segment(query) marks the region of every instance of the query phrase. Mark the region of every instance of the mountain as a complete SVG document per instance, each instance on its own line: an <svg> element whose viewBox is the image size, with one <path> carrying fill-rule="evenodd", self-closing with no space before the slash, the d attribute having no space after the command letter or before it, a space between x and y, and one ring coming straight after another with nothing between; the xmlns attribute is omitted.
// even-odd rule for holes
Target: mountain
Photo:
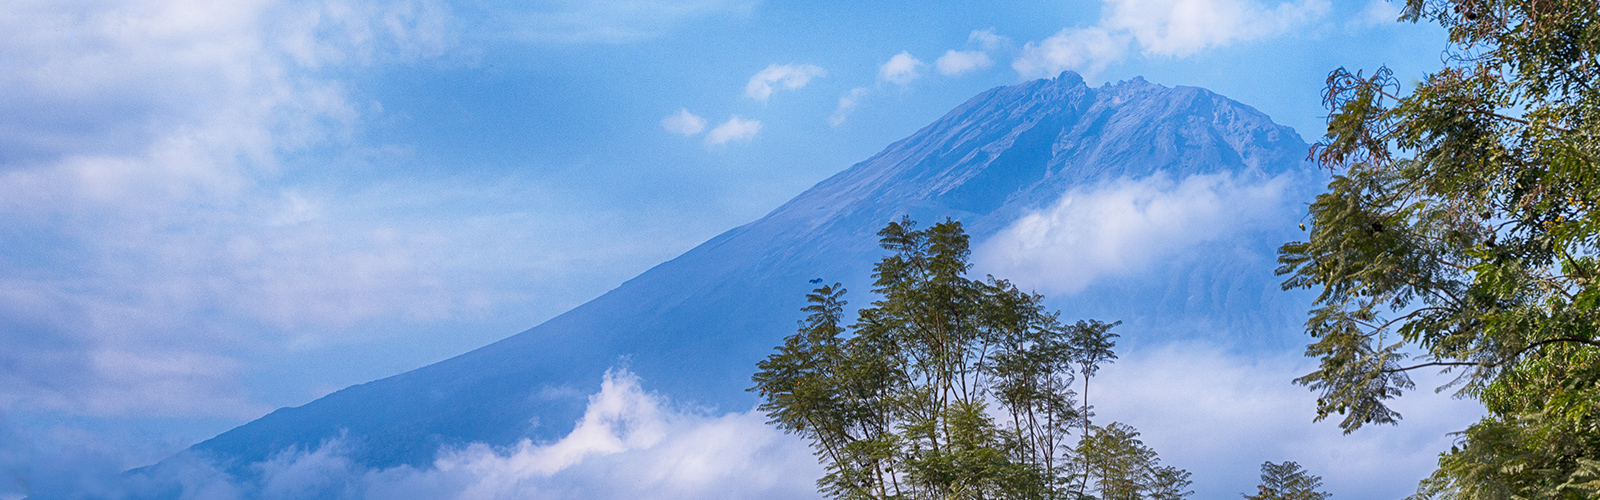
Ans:
<svg viewBox="0 0 1600 500"><path fill-rule="evenodd" d="M399 375L346 388L300 407L284 408L192 447L188 452L218 458L240 470L279 451L343 436L353 459L370 467L429 463L441 446L479 442L504 446L525 438L548 441L569 432L585 406L581 394L596 392L602 372L624 364L655 389L676 399L736 412L751 408L756 398L745 390L755 364L793 330L812 278L844 282L857 305L869 302L869 269L881 254L875 233L887 222L907 215L926 224L949 217L965 222L976 243L999 233L1022 216L1052 207L1066 193L1116 181L1164 176L1173 179L1212 174L1258 179L1306 174L1306 145L1292 129L1277 125L1259 111L1198 87L1161 87L1138 78L1093 89L1071 72L1056 77L986 90L909 137L809 189L757 221L730 230L587 303L531 329L457 357ZM1188 336L1220 338L1241 348L1273 344L1270 331L1296 320L1278 305L1270 266L1221 255L1209 260L1156 263L1142 278L1108 280L1064 299L1065 318L1125 319L1125 345ZM1283 239L1264 237L1240 241L1258 260Z"/></svg>

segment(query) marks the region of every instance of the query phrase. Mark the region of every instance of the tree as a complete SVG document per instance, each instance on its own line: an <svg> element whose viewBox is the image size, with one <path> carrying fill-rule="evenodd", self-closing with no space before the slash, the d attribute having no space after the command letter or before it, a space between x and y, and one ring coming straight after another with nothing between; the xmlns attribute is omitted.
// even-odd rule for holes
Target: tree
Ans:
<svg viewBox="0 0 1600 500"><path fill-rule="evenodd" d="M1277 465L1267 460L1261 466L1261 482L1256 495L1243 495L1248 500L1326 500L1331 494L1317 491L1322 485L1321 477L1308 474L1297 462L1287 461Z"/></svg>
<svg viewBox="0 0 1600 500"><path fill-rule="evenodd" d="M1093 480L1094 490L1100 500L1131 500L1144 499L1163 500L1184 498L1193 492L1186 489L1191 483L1190 473L1173 467L1161 465L1155 451L1147 447L1138 439L1139 433L1130 426L1115 422L1105 427L1093 427L1077 449L1086 471L1084 476Z"/></svg>
<svg viewBox="0 0 1600 500"><path fill-rule="evenodd" d="M1116 359L1113 349L1115 345L1114 339L1120 335L1109 332L1111 328L1121 323L1119 321L1111 324L1096 323L1088 325L1080 325L1069 339L1073 354L1072 360L1078 364L1084 382L1082 413L1084 436L1088 437L1092 435L1091 423L1092 409L1088 401L1089 381L1097 372L1101 363ZM1078 492L1086 491L1089 474L1083 474Z"/></svg>
<svg viewBox="0 0 1600 500"><path fill-rule="evenodd" d="M1369 74L1339 69L1330 75L1324 101L1330 110L1328 135L1312 148L1312 158L1335 175L1309 209L1309 238L1282 246L1279 273L1288 277L1284 287L1321 289L1306 326L1315 341L1306 352L1322 361L1318 369L1296 381L1320 392L1317 420L1337 414L1346 433L1367 424L1394 423L1400 418L1385 402L1414 387L1407 373L1421 368L1454 372L1457 394L1484 402L1489 415L1465 430L1418 495L1452 498L1579 498L1600 494L1600 301L1600 216L1594 209L1600 198L1600 110L1599 7L1594 0L1408 0L1401 20L1436 22L1450 30L1445 66L1405 89L1386 67Z"/></svg>
<svg viewBox="0 0 1600 500"><path fill-rule="evenodd" d="M1080 416L1071 387L1086 355L1098 362L1111 357L1108 330L1115 325L1086 320L1067 326L1042 306L1043 298L991 276L983 281L968 279L968 239L959 222L947 221L919 231L909 219L890 224L879 233L882 246L892 252L874 267L874 290L881 298L859 312L855 325L842 327L845 289L837 283L812 291L799 329L761 363L752 378L772 423L809 440L828 472L818 483L822 493L838 498L1063 498L1082 496L1068 487L1086 468L1069 443L1070 431ZM1105 340L1094 354L1081 351L1084 338Z"/></svg>

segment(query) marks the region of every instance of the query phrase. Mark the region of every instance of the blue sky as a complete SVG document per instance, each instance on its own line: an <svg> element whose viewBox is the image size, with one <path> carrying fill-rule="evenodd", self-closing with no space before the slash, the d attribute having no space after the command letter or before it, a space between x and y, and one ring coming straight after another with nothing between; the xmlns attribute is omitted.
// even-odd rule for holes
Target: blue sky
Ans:
<svg viewBox="0 0 1600 500"><path fill-rule="evenodd" d="M1392 23L1396 6L1379 0L1165 0L926 2L599 1L265 0L214 3L179 0L20 1L0 12L0 336L0 421L13 443L98 456L111 468L142 465L281 406L300 405L336 389L435 362L536 325L723 231L756 218L809 186L902 138L983 89L1075 70L1093 85L1140 76L1158 84L1202 86L1255 107L1314 142L1322 127L1319 93L1331 68L1392 66L1403 79L1437 67L1445 36L1434 27Z"/></svg>

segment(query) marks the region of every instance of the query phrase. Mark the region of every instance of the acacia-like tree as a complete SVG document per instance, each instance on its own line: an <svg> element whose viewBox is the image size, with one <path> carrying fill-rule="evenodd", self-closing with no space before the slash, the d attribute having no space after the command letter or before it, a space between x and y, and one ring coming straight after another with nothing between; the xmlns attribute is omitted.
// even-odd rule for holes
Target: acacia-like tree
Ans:
<svg viewBox="0 0 1600 500"><path fill-rule="evenodd" d="M1592 498L1600 494L1600 259L1600 95L1600 7L1595 0L1407 0L1401 20L1437 22L1450 31L1444 67L1405 87L1386 68L1367 74L1340 69L1330 75L1324 100L1331 110L1327 135L1311 152L1314 159L1334 174L1327 191L1310 206L1308 240L1283 245L1279 258L1286 288L1321 289L1306 328L1316 340L1307 353L1322 360L1319 369L1297 380L1320 392L1317 420L1337 414L1347 432L1368 424L1393 423L1400 417L1384 402L1414 387L1406 373L1419 369L1452 370L1461 395L1483 401L1489 416L1465 430L1418 495L1454 498Z"/></svg>
<svg viewBox="0 0 1600 500"><path fill-rule="evenodd" d="M1296 462L1290 461L1275 463L1268 461L1261 465L1260 483L1256 495L1243 495L1248 500L1325 500L1332 495L1318 490L1322 485L1322 480L1319 476L1311 475Z"/></svg>
<svg viewBox="0 0 1600 500"><path fill-rule="evenodd" d="M860 311L854 326L842 327L846 292L838 283L813 290L800 328L759 365L753 380L773 424L809 439L828 472L818 483L822 492L836 498L958 499L963 498L1083 498L1080 475L1096 473L1069 440L1080 418L1072 388L1076 373L1093 374L1091 365L1112 358L1109 329L1116 325L1087 320L1068 326L1042 307L1042 298L993 277L983 281L968 279L969 240L958 222L948 221L920 231L908 219L892 223L879 233L882 246L892 252L874 267L874 290L881 298ZM1159 479L1186 479L1186 474L1169 473ZM1138 456L1153 467L1154 452Z"/></svg>
<svg viewBox="0 0 1600 500"><path fill-rule="evenodd" d="M1098 500L1174 500L1184 498L1194 492L1186 489L1192 484L1189 472L1174 467L1161 465L1157 453L1138 439L1139 433L1129 425L1114 422L1106 427L1092 427L1077 449L1077 456L1083 463L1084 475L1094 487L1090 490Z"/></svg>

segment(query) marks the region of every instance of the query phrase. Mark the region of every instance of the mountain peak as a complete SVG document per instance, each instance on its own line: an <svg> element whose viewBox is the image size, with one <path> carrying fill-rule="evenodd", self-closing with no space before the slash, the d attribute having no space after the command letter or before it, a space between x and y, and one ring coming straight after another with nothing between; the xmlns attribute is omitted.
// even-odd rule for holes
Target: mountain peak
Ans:
<svg viewBox="0 0 1600 500"><path fill-rule="evenodd" d="M1070 190L1111 180L1165 174L1174 178L1216 172L1274 174L1301 167L1306 147L1293 130L1273 123L1261 112L1200 88L1158 86L1138 78L1098 88L1088 88L1079 74L1068 71L1055 78L990 89L974 97L923 129L816 185L759 220L731 230L585 304L529 330L455 358L392 377L347 388L301 407L285 408L192 447L192 452L216 455L242 468L293 447L309 448L344 434L353 459L369 465L428 464L441 447L476 442L502 447L524 439L549 439L565 434L583 410L585 400L542 397L538 394L591 393L603 372L625 357L633 371L663 392L684 400L742 410L750 407L749 373L797 321L809 278L864 284L880 251L875 234L886 222L905 216L928 222L950 217L967 222L975 241L1058 199Z"/></svg>
<svg viewBox="0 0 1600 500"><path fill-rule="evenodd" d="M1160 171L1175 177L1222 171L1278 172L1299 167L1306 146L1292 129L1276 124L1259 111L1198 87L1163 87L1138 77L1098 88L1088 88L1078 74L1068 71L1053 79L1032 81L1009 87L997 87L972 98L923 129L796 198L790 205L833 207L806 211L831 217L851 208L877 207L880 219L909 206L928 209L940 216L977 217L975 230L981 231L1009 220L1021 211L1052 201L1069 187L1123 178L1143 178Z"/></svg>
<svg viewBox="0 0 1600 500"><path fill-rule="evenodd" d="M1085 82L1079 73L1067 70L1060 73L1055 79L1051 80L1059 85L1072 86L1086 86Z"/></svg>

